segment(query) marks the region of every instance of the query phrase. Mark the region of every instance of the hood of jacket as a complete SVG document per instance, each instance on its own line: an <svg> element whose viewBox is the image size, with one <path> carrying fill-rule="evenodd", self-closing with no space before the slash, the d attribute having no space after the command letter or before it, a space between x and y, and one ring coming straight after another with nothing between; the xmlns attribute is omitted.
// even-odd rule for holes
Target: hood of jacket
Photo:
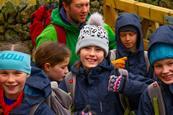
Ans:
<svg viewBox="0 0 173 115"><path fill-rule="evenodd" d="M168 34L173 32L173 26L171 25L165 25L160 27L151 35L151 36L149 40L150 40L149 44L148 53L148 57L150 55L151 47L155 45L156 44L162 43L169 44L173 44L173 34Z"/></svg>
<svg viewBox="0 0 173 115"><path fill-rule="evenodd" d="M31 76L27 79L24 91L25 95L25 98L24 98L26 102L30 105L32 105L38 103L47 97L48 97L48 96L51 92L52 91L51 88L50 81L44 72L39 68L34 65L32 65L32 67Z"/></svg>
<svg viewBox="0 0 173 115"><path fill-rule="evenodd" d="M145 60L144 55L144 50L142 34L141 26L139 17L137 15L128 13L122 13L118 18L116 24L117 44L117 53L116 51L117 58L119 58L124 57L124 56L128 58L126 66L126 69L130 72L135 74L146 75L147 69ZM120 37L120 28L125 26L129 26L130 25L136 28L137 32L137 51L134 53L131 52L126 48L124 46L121 42Z"/></svg>
<svg viewBox="0 0 173 115"><path fill-rule="evenodd" d="M138 31L137 34L137 51L142 51L144 50L143 41L143 37L141 27L139 16L138 18L135 14L124 13L120 15L117 20L115 30L116 28L117 42L117 49L121 52L125 54L123 54L121 55L126 55L125 53L128 52L125 50L127 50L123 45L120 40L119 33L120 35L120 28L128 25L134 26L137 30Z"/></svg>

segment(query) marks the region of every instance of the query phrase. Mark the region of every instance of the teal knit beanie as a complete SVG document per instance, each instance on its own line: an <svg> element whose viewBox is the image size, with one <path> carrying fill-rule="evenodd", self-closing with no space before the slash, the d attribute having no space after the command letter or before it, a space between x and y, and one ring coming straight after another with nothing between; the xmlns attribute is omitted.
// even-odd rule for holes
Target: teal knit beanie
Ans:
<svg viewBox="0 0 173 115"><path fill-rule="evenodd" d="M28 56L28 54L16 51L0 51L0 70L15 70L24 72L28 74L32 73L31 72L31 58L29 54Z"/></svg>
<svg viewBox="0 0 173 115"><path fill-rule="evenodd" d="M151 48L149 52L149 60L151 65L152 65L157 61L164 59L173 58L173 46L169 44L165 44L161 43L163 44L156 44L153 46Z"/></svg>

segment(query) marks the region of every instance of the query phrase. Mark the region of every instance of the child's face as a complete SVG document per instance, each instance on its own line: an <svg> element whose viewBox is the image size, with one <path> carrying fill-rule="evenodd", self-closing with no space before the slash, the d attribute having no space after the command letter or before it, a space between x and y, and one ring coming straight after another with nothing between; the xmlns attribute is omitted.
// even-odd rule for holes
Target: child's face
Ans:
<svg viewBox="0 0 173 115"><path fill-rule="evenodd" d="M173 84L173 59L164 59L159 61L158 61L154 63L154 72L155 74L160 80L166 84Z"/></svg>
<svg viewBox="0 0 173 115"><path fill-rule="evenodd" d="M95 67L103 61L104 57L104 50L102 48L95 46L91 46L87 47L81 48L79 54L81 62L85 68L89 69Z"/></svg>
<svg viewBox="0 0 173 115"><path fill-rule="evenodd" d="M0 70L0 84L4 90L5 96L10 99L16 99L18 96L23 90L25 83L26 80L29 75L23 72L14 70Z"/></svg>
<svg viewBox="0 0 173 115"><path fill-rule="evenodd" d="M50 63L47 63L47 66L45 63L45 68L44 69L46 73L50 78L51 80L55 81L59 81L63 80L65 76L68 72L68 66L70 58L71 57L67 57L63 62L59 63L54 66L51 66Z"/></svg>
<svg viewBox="0 0 173 115"><path fill-rule="evenodd" d="M128 49L135 49L136 48L137 34L134 32L120 32L120 37L121 41L125 48L126 47Z"/></svg>

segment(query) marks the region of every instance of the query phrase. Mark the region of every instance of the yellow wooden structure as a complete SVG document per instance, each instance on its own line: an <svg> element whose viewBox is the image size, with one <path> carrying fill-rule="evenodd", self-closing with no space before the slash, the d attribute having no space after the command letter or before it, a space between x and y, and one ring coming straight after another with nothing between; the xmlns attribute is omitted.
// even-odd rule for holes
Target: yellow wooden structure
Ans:
<svg viewBox="0 0 173 115"><path fill-rule="evenodd" d="M116 20L117 17L119 12L122 11L133 13L137 14L138 15L142 18L142 28L144 35L144 44L146 50L147 48L148 38L149 30L150 30L154 31L159 25L166 24L173 24L173 10L157 6L152 5L145 3L140 2L132 0L104 0L103 13L105 21L108 24L114 29Z"/></svg>

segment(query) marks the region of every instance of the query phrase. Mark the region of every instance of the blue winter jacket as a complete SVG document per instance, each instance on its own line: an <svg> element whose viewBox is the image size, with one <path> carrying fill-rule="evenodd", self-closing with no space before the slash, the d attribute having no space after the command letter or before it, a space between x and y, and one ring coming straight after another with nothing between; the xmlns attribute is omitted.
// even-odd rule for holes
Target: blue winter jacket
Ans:
<svg viewBox="0 0 173 115"><path fill-rule="evenodd" d="M150 51L153 45L158 44L156 43L160 43L173 44L173 26L169 26L165 25L167 26L162 26L157 30L156 31L156 32L152 34L150 40L149 44L148 55L150 55ZM159 81L159 84L161 88L164 102L165 103L166 115L173 115L173 84L171 85L166 85ZM147 88L142 95L140 100L138 112L138 115L154 115L154 112L152 104L150 98L149 99Z"/></svg>
<svg viewBox="0 0 173 115"><path fill-rule="evenodd" d="M72 67L71 72L76 75L76 85L75 89L74 106L74 112L80 113L87 105L90 105L92 111L96 112L97 115L123 115L124 111L121 106L118 93L108 92L108 82L111 75L115 75L118 76L119 74L117 70L115 70L113 66L105 59L103 62L96 67L88 71L83 68L82 65L77 64L73 66ZM134 98L139 97L147 85L145 83L134 80L127 79L123 79L121 86L121 90L120 92L127 96L136 97ZM61 88L66 91L68 90L64 81L59 84L59 88Z"/></svg>
<svg viewBox="0 0 173 115"><path fill-rule="evenodd" d="M144 56L144 50L143 41L143 37L141 29L140 19L134 14L126 13L122 13L118 18L116 24L116 28L115 26L117 38L116 40L117 44L117 52L116 57L119 58L126 56L129 59L126 62L126 66L125 68L130 72L136 75L138 74L144 76L146 76L147 72L146 62ZM126 25L131 25L135 27L137 30L137 52L135 53L130 52L127 48L125 48L121 42L120 37L120 31L119 31L121 27L128 26Z"/></svg>
<svg viewBox="0 0 173 115"><path fill-rule="evenodd" d="M96 112L96 114L101 115L123 115L123 110L120 103L118 96L118 95L112 92L108 92L108 81L110 76L116 74L114 75L118 74L117 71L113 71L113 66L111 66L105 59L103 62L96 67L89 71L86 71L82 66L78 67L74 65L71 69L71 72L75 74L76 76L75 96L74 101L74 113L75 111L78 115L87 105L90 105L92 111ZM65 82L61 82L58 86L66 91L67 91L66 87Z"/></svg>
<svg viewBox="0 0 173 115"><path fill-rule="evenodd" d="M118 18L116 23L116 27L117 41L117 46L116 57L119 58L126 56L128 59L126 62L126 67L124 67L128 70L129 74L129 79L134 80L134 82L142 82L139 84L145 84L141 89L137 83L133 84L133 82L129 87L137 86L134 92L138 92L138 95L133 96L129 96L128 99L130 106L132 110L137 111L139 101L140 97L140 94L142 94L147 85L153 82L153 80L148 77L149 75L147 71L146 62L144 55L144 50L142 34L141 26L139 17L134 14L128 13L122 13ZM120 31L119 31L121 27L128 26L126 25L131 25L135 27L137 30L137 52L135 53L130 52L127 48L125 48L121 42L120 37ZM133 90L127 90L129 91L124 91L126 92L131 91Z"/></svg>
<svg viewBox="0 0 173 115"><path fill-rule="evenodd" d="M173 85L163 85L163 83L160 83L161 88L162 92L162 94L164 101L166 111L166 115L173 115L173 97L172 99L173 95ZM142 95L141 94L141 99L139 104L138 113L137 115L153 115L155 114L154 111L151 100L150 100L147 89L146 89Z"/></svg>
<svg viewBox="0 0 173 115"><path fill-rule="evenodd" d="M15 115L29 115L30 109L33 105L37 104L44 100L51 92L50 82L46 75L44 74L42 70L38 68L33 65L32 68L31 76L27 79L26 84L24 90L24 98L20 106L14 109L10 114ZM34 115L55 115L55 114L51 109L46 103L42 103L37 109Z"/></svg>

